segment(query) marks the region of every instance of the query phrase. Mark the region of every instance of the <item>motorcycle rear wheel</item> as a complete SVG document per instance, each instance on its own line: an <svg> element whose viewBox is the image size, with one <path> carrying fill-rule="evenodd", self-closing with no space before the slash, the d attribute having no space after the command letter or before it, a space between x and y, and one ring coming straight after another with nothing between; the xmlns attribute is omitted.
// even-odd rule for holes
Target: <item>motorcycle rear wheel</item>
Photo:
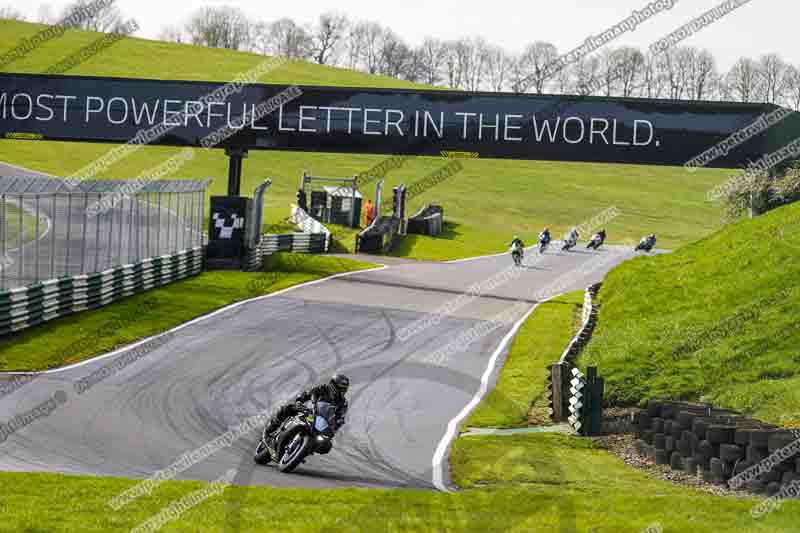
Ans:
<svg viewBox="0 0 800 533"><path fill-rule="evenodd" d="M295 445L294 448L285 450L278 464L278 469L283 473L289 473L299 466L308 454L309 454L312 443L311 437L308 435L303 435L299 437L303 440ZM286 446L292 446L290 444Z"/></svg>

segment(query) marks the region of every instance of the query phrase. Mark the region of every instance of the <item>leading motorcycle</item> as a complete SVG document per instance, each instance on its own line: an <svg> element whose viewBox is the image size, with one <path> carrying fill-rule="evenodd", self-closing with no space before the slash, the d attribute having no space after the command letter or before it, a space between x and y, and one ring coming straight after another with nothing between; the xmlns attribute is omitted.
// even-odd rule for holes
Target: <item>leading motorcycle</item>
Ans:
<svg viewBox="0 0 800 533"><path fill-rule="evenodd" d="M329 403L322 401L315 401L310 408L307 403L299 406L297 414L289 417L271 434L263 433L255 453L254 460L258 465L266 465L273 461L277 463L278 469L284 473L290 473L313 454L326 454L331 451L334 434L333 424L336 419L335 407Z"/></svg>
<svg viewBox="0 0 800 533"><path fill-rule="evenodd" d="M524 253L522 246L516 243L511 249L512 258L514 262L517 267L521 266Z"/></svg>

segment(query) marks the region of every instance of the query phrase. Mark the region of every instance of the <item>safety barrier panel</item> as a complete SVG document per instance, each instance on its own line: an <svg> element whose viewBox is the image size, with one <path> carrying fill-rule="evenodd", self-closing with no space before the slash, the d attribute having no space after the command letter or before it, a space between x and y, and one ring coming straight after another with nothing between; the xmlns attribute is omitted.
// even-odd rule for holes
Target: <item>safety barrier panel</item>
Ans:
<svg viewBox="0 0 800 533"><path fill-rule="evenodd" d="M203 269L204 255L203 246L176 253L176 254L148 259L96 273L58 278L27 287L0 292L0 336L80 311L97 309L124 297L201 273Z"/></svg>
<svg viewBox="0 0 800 533"><path fill-rule="evenodd" d="M357 235L356 240L356 253L370 253L377 254L388 253L394 247L397 237L401 234L402 224L401 219L393 217L380 217L374 221L372 225Z"/></svg>
<svg viewBox="0 0 800 533"><path fill-rule="evenodd" d="M434 236L442 234L443 229L444 215L444 211L441 206L431 205L427 205L413 216L408 219L406 229L407 234L417 234Z"/></svg>
<svg viewBox="0 0 800 533"><path fill-rule="evenodd" d="M599 283L586 288L582 313L582 326L566 348L558 362L550 366L548 377L550 412L551 419L556 422L568 422L582 435L591 435L599 432L602 415L601 409L604 385L602 378L597 377L596 369L591 368L589 377L583 375L572 363L589 342L597 322L598 308L595 299L601 285Z"/></svg>
<svg viewBox="0 0 800 533"><path fill-rule="evenodd" d="M301 208L292 206L292 221L304 232L289 234L266 234L261 236L259 241L255 247L249 251L245 259L244 269L248 271L257 271L263 267L264 258L279 252L286 252L316 254L326 253L329 249L331 237L330 231Z"/></svg>

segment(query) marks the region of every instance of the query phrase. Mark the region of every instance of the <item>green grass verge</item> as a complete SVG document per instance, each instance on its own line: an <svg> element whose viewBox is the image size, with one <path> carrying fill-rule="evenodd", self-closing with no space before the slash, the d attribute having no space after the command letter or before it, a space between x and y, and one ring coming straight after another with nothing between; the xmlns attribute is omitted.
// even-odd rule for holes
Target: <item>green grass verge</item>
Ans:
<svg viewBox="0 0 800 533"><path fill-rule="evenodd" d="M416 259L448 259L502 252L514 233L532 242L545 225L559 235L615 205L623 214L608 224L610 242L636 241L649 232L658 233L660 246L673 248L709 234L719 225L721 210L717 205L706 201L706 191L726 179L728 171L704 168L690 174L682 167L673 167L537 161L487 160L463 160L464 170L409 202L409 213L430 202L444 205L448 230L442 238L409 237L394 254ZM258 55L127 38L68 73L126 77L226 81L264 59ZM319 176L346 177L374 168L387 156L304 152L255 151L245 161L242 190L247 195L267 176L274 180L266 198L265 219L268 225L285 220L303 170ZM114 145L0 140L0 160L57 175L74 173L114 147ZM267 82L370 87L415 87L405 81L292 61L261 79ZM96 38L96 34L71 30L61 38L44 45L25 58L5 67L16 72L38 72ZM224 194L227 186L227 159L221 150L195 150L195 158L169 178L213 178L210 194ZM179 151L168 147L146 147L103 172L98 178L132 178L159 165ZM401 182L410 185L449 163L439 157L412 158L386 176L385 192ZM7 49L39 29L36 25L0 21L0 49ZM374 196L374 184L363 188L364 197Z"/></svg>
<svg viewBox="0 0 800 533"><path fill-rule="evenodd" d="M800 426L800 238L800 207L798 203L774 211L759 218L732 225L712 236L669 255L643 258L623 264L610 273L600 293L601 308L599 325L581 362L598 366L606 381L606 398L615 403L633 403L652 397L704 400L743 410L765 420L784 425Z"/></svg>
<svg viewBox="0 0 800 533"><path fill-rule="evenodd" d="M512 343L496 387L470 416L464 427L487 427L510 428L528 425L530 407L546 393L547 367L558 360L576 331L575 322L576 314L583 303L583 292L579 291L557 298L539 306L521 328Z"/></svg>
<svg viewBox="0 0 800 533"><path fill-rule="evenodd" d="M46 323L0 340L0 371L36 371L72 364L167 330L200 316L235 302L271 293L299 284L340 273L374 267L366 263L331 257L280 253L268 260L267 272L253 273L219 271L209 272L156 289L126 298L95 311L75 314Z"/></svg>
<svg viewBox="0 0 800 533"><path fill-rule="evenodd" d="M511 437L462 437L456 441L451 457L454 478L465 490L451 494L395 490L313 490L233 487L191 509L164 527L163 531L212 532L227 530L254 531L378 531L586 531L636 533L658 522L666 532L716 533L720 531L794 532L800 519L800 502L786 502L780 510L756 522L748 512L758 500L724 499L651 479L584 439L554 435L529 435ZM137 483L131 480L39 474L0 473L0 481L4 488L0 505L3 531L127 531L155 516L166 506L206 486L196 482L165 482L148 495L115 512L108 508L107 501Z"/></svg>

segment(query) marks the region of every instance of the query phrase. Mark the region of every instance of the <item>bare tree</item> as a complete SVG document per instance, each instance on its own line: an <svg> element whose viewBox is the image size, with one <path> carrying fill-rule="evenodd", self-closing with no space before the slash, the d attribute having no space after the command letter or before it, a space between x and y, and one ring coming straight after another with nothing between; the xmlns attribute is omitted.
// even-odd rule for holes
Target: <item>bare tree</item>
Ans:
<svg viewBox="0 0 800 533"><path fill-rule="evenodd" d="M487 42L481 37L476 37L469 39L461 39L458 46L459 56L463 64L462 70L464 74L464 88L469 91L475 92L480 90L487 64L488 48Z"/></svg>
<svg viewBox="0 0 800 533"><path fill-rule="evenodd" d="M271 23L262 24L257 27L255 41L257 50L263 53L276 55L292 59L305 59L311 56L313 43L311 35L304 29L288 18L283 18Z"/></svg>
<svg viewBox="0 0 800 533"><path fill-rule="evenodd" d="M419 56L421 64L421 80L426 83L432 85L436 85L441 79L441 71L445 57L445 48L443 42L437 39L426 37L417 52Z"/></svg>
<svg viewBox="0 0 800 533"><path fill-rule="evenodd" d="M750 102L755 101L759 87L759 76L757 64L752 59L746 58L740 58L734 65L728 75L727 82L731 90L732 96L738 100L744 102Z"/></svg>
<svg viewBox="0 0 800 533"><path fill-rule="evenodd" d="M666 92L666 78L661 59L659 54L648 53L644 58L644 62L642 68L642 79L640 92L640 96L648 98L659 98Z"/></svg>
<svg viewBox="0 0 800 533"><path fill-rule="evenodd" d="M367 72L374 74L378 73L381 67L381 63L383 51L383 37L386 30L379 24L372 22L361 23L362 47L360 61L364 66Z"/></svg>
<svg viewBox="0 0 800 533"><path fill-rule="evenodd" d="M491 91L501 92L507 84L511 68L512 60L502 48L497 46L489 46L486 51L486 75Z"/></svg>
<svg viewBox="0 0 800 533"><path fill-rule="evenodd" d="M398 78L405 72L406 68L412 59L412 54L411 50L405 42L390 29L387 29L380 33L380 47L378 65L378 72L385 75Z"/></svg>
<svg viewBox="0 0 800 533"><path fill-rule="evenodd" d="M158 40L166 42L179 43L184 43L188 40L182 28L178 26L172 25L166 25L161 29L159 33Z"/></svg>
<svg viewBox="0 0 800 533"><path fill-rule="evenodd" d="M800 69L793 66L789 66L786 71L785 75L786 99L789 106L796 110L800 110Z"/></svg>
<svg viewBox="0 0 800 533"><path fill-rule="evenodd" d="M345 15L330 12L320 15L312 35L314 59L318 64L331 64L334 57L345 34L349 22Z"/></svg>
<svg viewBox="0 0 800 533"><path fill-rule="evenodd" d="M527 75L525 80L517 80L516 84L521 87L525 85L526 89L531 89L538 94L542 94L546 83L555 76L557 69L553 64L558 58L558 53L557 49L553 44L542 41L537 41L527 46L520 57L520 63L518 68Z"/></svg>
<svg viewBox="0 0 800 533"><path fill-rule="evenodd" d="M363 23L357 23L355 24L350 24L346 40L346 56L347 66L352 69L356 69L360 67L362 58L364 53L366 38L366 25Z"/></svg>
<svg viewBox="0 0 800 533"><path fill-rule="evenodd" d="M551 83L554 88L556 93L561 94L571 94L573 82L573 72L574 68L572 64L566 67L559 69L551 80Z"/></svg>
<svg viewBox="0 0 800 533"><path fill-rule="evenodd" d="M758 64L758 72L760 80L759 89L759 95L761 100L770 103L776 103L781 99L786 88L785 86L786 80L785 76L788 65L776 54L768 54L761 57Z"/></svg>
<svg viewBox="0 0 800 533"><path fill-rule="evenodd" d="M0 19L14 20L21 21L25 21L26 19L25 15L21 12L11 7L0 7Z"/></svg>
<svg viewBox="0 0 800 533"><path fill-rule="evenodd" d="M677 47L668 49L659 54L659 66L665 79L668 90L668 96L670 99L677 100L683 99L691 84L690 74L691 70L690 66L694 60L696 53L696 49L689 47Z"/></svg>
<svg viewBox="0 0 800 533"><path fill-rule="evenodd" d="M237 8L229 7L204 7L194 12L185 28L189 38L193 44L205 46L235 50L250 48L253 28L243 11Z"/></svg>
<svg viewBox="0 0 800 533"><path fill-rule="evenodd" d="M580 95L592 95L595 91L595 87L601 79L601 63L599 58L592 56L590 57L584 57L574 63L572 68L573 72L575 92Z"/></svg>
<svg viewBox="0 0 800 533"><path fill-rule="evenodd" d="M61 20L65 20L71 17L75 22L72 23L72 27L99 32L110 32L116 30L124 23L123 18L115 0L102 5L91 0L76 0L65 8L62 14Z"/></svg>
<svg viewBox="0 0 800 533"><path fill-rule="evenodd" d="M621 67L619 63L621 57L614 48L605 48L600 52L599 59L599 85L601 94L605 96L614 96L620 80L619 71Z"/></svg>
<svg viewBox="0 0 800 533"><path fill-rule="evenodd" d="M642 81L645 58L641 51L633 47L621 47L613 52L614 62L616 69L615 75L617 79L617 84L621 96L626 97L632 97Z"/></svg>
<svg viewBox="0 0 800 533"><path fill-rule="evenodd" d="M693 100L701 100L706 99L709 95L708 86L712 76L716 74L716 64L713 55L708 50L704 49L692 55L689 67L689 76L690 80L689 91L689 98Z"/></svg>

